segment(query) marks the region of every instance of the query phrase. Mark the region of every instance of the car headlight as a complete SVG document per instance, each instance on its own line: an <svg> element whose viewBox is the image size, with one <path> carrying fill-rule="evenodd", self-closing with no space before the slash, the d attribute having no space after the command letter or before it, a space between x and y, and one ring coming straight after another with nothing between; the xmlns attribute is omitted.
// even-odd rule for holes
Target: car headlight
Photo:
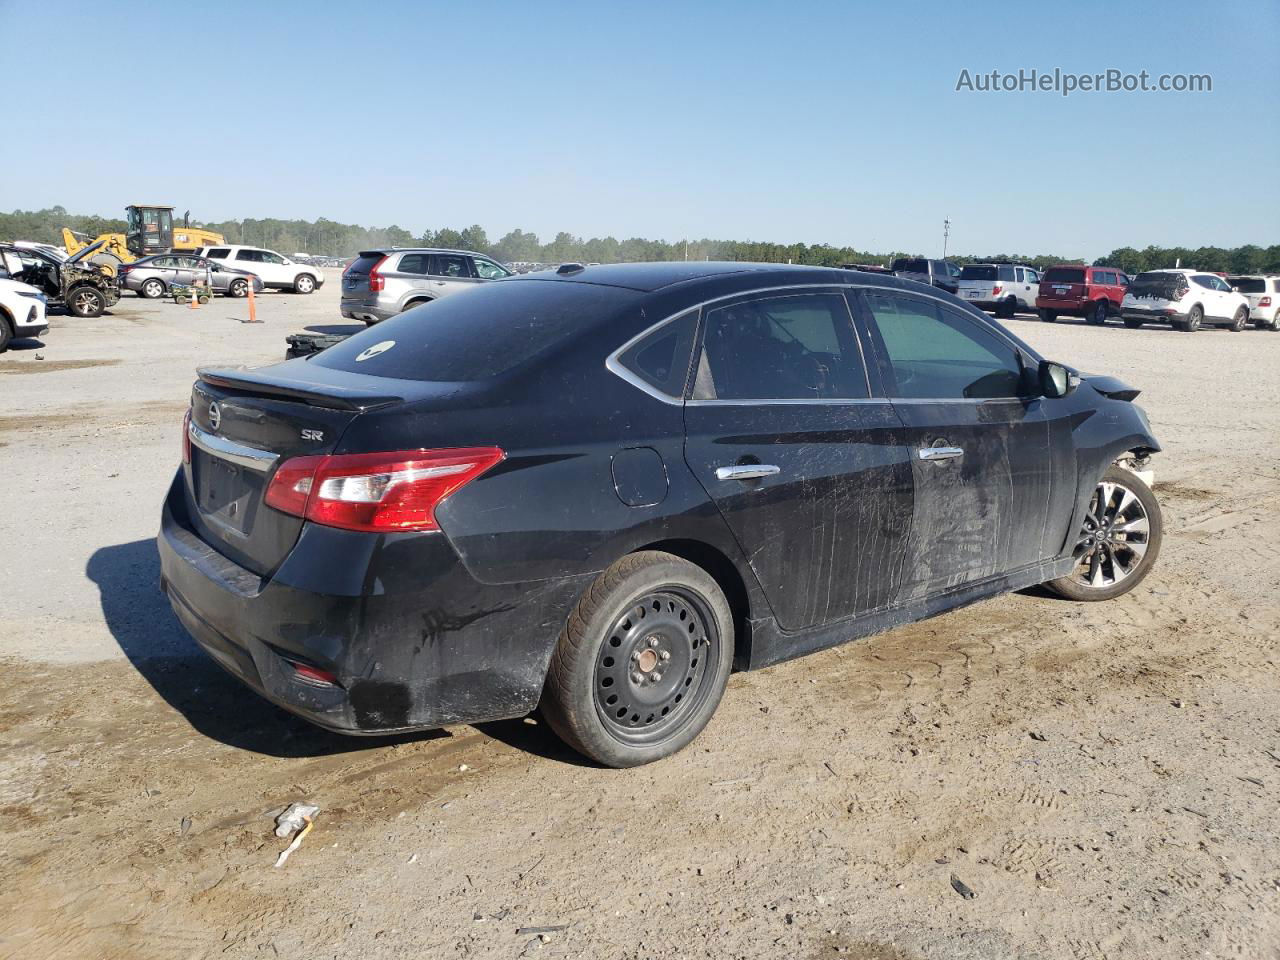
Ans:
<svg viewBox="0 0 1280 960"><path fill-rule="evenodd" d="M21 296L38 300L42 303L47 303L47 297L43 292L35 291L28 292L26 291L15 291Z"/></svg>

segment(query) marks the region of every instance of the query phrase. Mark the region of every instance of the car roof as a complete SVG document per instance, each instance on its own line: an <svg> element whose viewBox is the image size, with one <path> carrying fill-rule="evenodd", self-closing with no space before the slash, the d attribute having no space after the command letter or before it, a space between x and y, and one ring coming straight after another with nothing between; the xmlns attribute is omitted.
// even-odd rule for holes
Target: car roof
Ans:
<svg viewBox="0 0 1280 960"><path fill-rule="evenodd" d="M717 261L663 261L657 262L608 264L585 267L569 264L556 269L527 274L511 279L541 281L585 283L625 288L643 292L652 292L671 286L738 276L745 281L744 286L749 287L765 280L779 286L809 283L819 283L868 285L891 278L832 267Z"/></svg>
<svg viewBox="0 0 1280 960"><path fill-rule="evenodd" d="M444 253L482 257L486 259L492 259L488 255L458 248L416 247L394 247L390 248L361 250L358 255L362 257L369 256L387 256L402 253Z"/></svg>

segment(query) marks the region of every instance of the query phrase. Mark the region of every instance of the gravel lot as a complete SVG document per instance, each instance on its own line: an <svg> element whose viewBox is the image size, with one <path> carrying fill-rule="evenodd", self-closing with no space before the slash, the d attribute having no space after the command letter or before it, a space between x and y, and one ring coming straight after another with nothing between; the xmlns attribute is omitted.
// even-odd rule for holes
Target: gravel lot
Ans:
<svg viewBox="0 0 1280 960"><path fill-rule="evenodd" d="M1074 605L1031 590L733 680L718 716L692 748L666 762L626 772L585 767L533 719L459 728L417 737L360 741L324 734L258 700L194 650L157 590L156 530L160 501L179 456L180 424L196 365L266 362L282 357L287 332L353 329L337 317L338 274L313 296L262 295L257 326L245 325L246 301L220 299L198 311L127 296L110 314L89 322L57 316L41 347L27 341L0 358L0 469L7 480L0 529L6 564L0 655L6 678L0 703L0 956L30 958L290 957L925 958L1148 958L1280 956L1280 672L1276 667L1280 619L1280 335L1258 331L1181 333L1016 319L1009 325L1050 357L1133 381L1167 450L1154 461L1167 530L1159 567L1135 593L1105 605ZM323 806L314 831L285 867L277 870L271 812L304 797ZM978 895L963 899L953 877Z"/></svg>

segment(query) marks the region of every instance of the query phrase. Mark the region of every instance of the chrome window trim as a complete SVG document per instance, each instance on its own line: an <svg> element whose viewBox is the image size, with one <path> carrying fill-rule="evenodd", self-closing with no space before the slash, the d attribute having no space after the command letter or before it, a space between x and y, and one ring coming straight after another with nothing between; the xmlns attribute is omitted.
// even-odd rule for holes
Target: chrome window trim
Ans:
<svg viewBox="0 0 1280 960"><path fill-rule="evenodd" d="M607 356L604 366L616 376L657 400L672 405L748 404L763 405L788 404L839 404L881 402L960 403L981 403L1006 400L1020 402L1028 398L937 399L872 397L861 399L856 398L769 400L697 400L680 398L664 393L633 373L619 361L620 355L649 334L693 311L701 311L711 304L768 293L809 290L848 291L880 290L892 293L935 300L942 305L954 309L957 304L929 291L906 290L901 287L876 284L844 284L836 282L781 285L720 295L688 306L644 329ZM1043 359L1033 349L1012 339L1010 334L984 314L987 329L1016 351L1026 351L1037 360ZM869 372L861 338L856 331L857 317L849 304L850 315L855 325L854 331L870 393ZM970 306L962 300L960 306ZM970 317L970 321L977 322L977 318Z"/></svg>
<svg viewBox="0 0 1280 960"><path fill-rule="evenodd" d="M203 430L192 421L188 427L188 435L193 445L212 455L258 472L268 472L279 458L278 454L225 439Z"/></svg>

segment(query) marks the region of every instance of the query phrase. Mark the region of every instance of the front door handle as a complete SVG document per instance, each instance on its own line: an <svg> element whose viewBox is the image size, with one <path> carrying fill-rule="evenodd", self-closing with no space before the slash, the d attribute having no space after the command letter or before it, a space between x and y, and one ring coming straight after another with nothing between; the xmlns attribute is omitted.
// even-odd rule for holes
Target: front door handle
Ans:
<svg viewBox="0 0 1280 960"><path fill-rule="evenodd" d="M940 446L936 447L919 448L918 452L919 458L924 461L939 461L953 459L963 456L964 450L958 447L952 447Z"/></svg>
<svg viewBox="0 0 1280 960"><path fill-rule="evenodd" d="M736 480L740 481L763 478L780 474L780 467L775 465L757 464L743 464L739 465L718 467L715 472L717 479L723 481Z"/></svg>

